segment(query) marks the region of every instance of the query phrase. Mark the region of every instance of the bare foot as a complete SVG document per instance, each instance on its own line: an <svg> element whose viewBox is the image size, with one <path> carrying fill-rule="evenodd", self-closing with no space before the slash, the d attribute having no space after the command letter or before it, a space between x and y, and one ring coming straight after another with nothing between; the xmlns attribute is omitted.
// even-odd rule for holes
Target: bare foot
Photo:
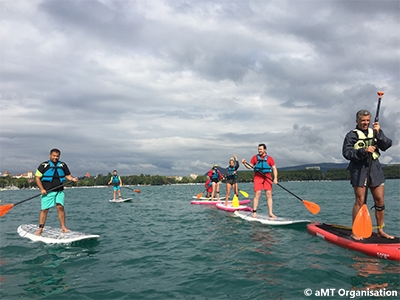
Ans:
<svg viewBox="0 0 400 300"><path fill-rule="evenodd" d="M361 237L359 237L353 234L351 234L351 238L357 241L361 241L364 239Z"/></svg>
<svg viewBox="0 0 400 300"><path fill-rule="evenodd" d="M257 218L257 213L253 213L252 217L255 218Z"/></svg>
<svg viewBox="0 0 400 300"><path fill-rule="evenodd" d="M62 227L62 232L65 233L70 232L70 230L65 227L63 229Z"/></svg>
<svg viewBox="0 0 400 300"><path fill-rule="evenodd" d="M377 234L379 237L383 237L389 239L394 239L394 236L389 235L386 233L381 229L382 230L378 230Z"/></svg>
<svg viewBox="0 0 400 300"><path fill-rule="evenodd" d="M41 227L39 230L35 232L35 235L41 235L43 230Z"/></svg>
<svg viewBox="0 0 400 300"><path fill-rule="evenodd" d="M278 218L273 214L269 214L269 217L272 218Z"/></svg>

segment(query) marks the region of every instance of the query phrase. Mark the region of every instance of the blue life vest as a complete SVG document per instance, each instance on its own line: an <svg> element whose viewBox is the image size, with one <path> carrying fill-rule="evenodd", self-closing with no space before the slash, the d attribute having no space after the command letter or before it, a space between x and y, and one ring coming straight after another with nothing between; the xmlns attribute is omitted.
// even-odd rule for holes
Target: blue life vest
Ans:
<svg viewBox="0 0 400 300"><path fill-rule="evenodd" d="M49 159L48 164L49 162L49 167L45 172L41 178L41 181L45 181L52 182L55 176L55 171L57 170L58 177L61 183L65 181L66 180L64 171L63 169L64 163L63 163L59 161L56 165L51 161Z"/></svg>
<svg viewBox="0 0 400 300"><path fill-rule="evenodd" d="M113 175L112 178L112 183L115 187L116 186L120 185L120 177L117 175Z"/></svg>
<svg viewBox="0 0 400 300"><path fill-rule="evenodd" d="M259 172L264 174L266 173L270 173L273 171L267 162L268 156L266 155L264 159L260 159L262 158L258 155L257 156L257 162L255 166L254 165L254 170L255 172Z"/></svg>
<svg viewBox="0 0 400 300"><path fill-rule="evenodd" d="M229 179L235 179L237 178L237 174L234 174L234 173L236 170L237 169L233 166L228 166L227 169L227 176L225 176Z"/></svg>
<svg viewBox="0 0 400 300"><path fill-rule="evenodd" d="M213 172L211 179L219 179L219 176L218 169L214 169Z"/></svg>

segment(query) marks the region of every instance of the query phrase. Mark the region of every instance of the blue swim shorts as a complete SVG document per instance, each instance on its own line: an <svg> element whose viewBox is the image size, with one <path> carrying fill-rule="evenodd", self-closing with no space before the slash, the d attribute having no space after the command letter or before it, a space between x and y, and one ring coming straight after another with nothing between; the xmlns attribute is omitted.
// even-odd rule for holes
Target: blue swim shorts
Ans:
<svg viewBox="0 0 400 300"><path fill-rule="evenodd" d="M58 192L50 192L46 194L41 196L41 209L44 210L48 209L55 206L57 204L62 204L60 205L64 206L64 201L65 195L64 191L60 191Z"/></svg>
<svg viewBox="0 0 400 300"><path fill-rule="evenodd" d="M118 185L119 186L115 186L113 187L114 191L117 191L121 189L122 188Z"/></svg>

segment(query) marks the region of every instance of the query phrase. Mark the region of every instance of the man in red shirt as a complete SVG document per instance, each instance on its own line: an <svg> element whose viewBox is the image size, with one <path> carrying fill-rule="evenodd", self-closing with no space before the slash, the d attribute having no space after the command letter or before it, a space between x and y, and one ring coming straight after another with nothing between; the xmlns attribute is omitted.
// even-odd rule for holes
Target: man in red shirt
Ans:
<svg viewBox="0 0 400 300"><path fill-rule="evenodd" d="M249 164L245 159L242 159L242 162L246 168L250 169L254 169L254 178L253 182L255 195L253 201L253 217L256 218L256 213L260 196L262 190L266 190L266 196L269 214L272 219L277 217L273 214L272 203L273 205L272 192L272 183L277 184L278 182L278 172L273 158L267 155L267 148L265 144L258 144L258 154L253 156ZM273 173L273 177L272 179L271 173Z"/></svg>

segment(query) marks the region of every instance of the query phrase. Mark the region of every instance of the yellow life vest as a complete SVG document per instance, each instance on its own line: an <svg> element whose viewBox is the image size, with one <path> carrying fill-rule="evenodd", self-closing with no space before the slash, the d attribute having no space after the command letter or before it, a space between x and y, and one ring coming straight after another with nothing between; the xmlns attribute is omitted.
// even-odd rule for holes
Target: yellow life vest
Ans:
<svg viewBox="0 0 400 300"><path fill-rule="evenodd" d="M372 128L368 128L368 135L366 136L363 131L356 129L354 129L358 136L358 140L354 145L354 149L366 148L372 145L373 144L373 139L374 141L374 146L376 143L376 139L374 140L374 134L373 130ZM378 151L378 150L377 146L376 149L374 153L373 152L372 157L374 160L379 158L380 155Z"/></svg>

